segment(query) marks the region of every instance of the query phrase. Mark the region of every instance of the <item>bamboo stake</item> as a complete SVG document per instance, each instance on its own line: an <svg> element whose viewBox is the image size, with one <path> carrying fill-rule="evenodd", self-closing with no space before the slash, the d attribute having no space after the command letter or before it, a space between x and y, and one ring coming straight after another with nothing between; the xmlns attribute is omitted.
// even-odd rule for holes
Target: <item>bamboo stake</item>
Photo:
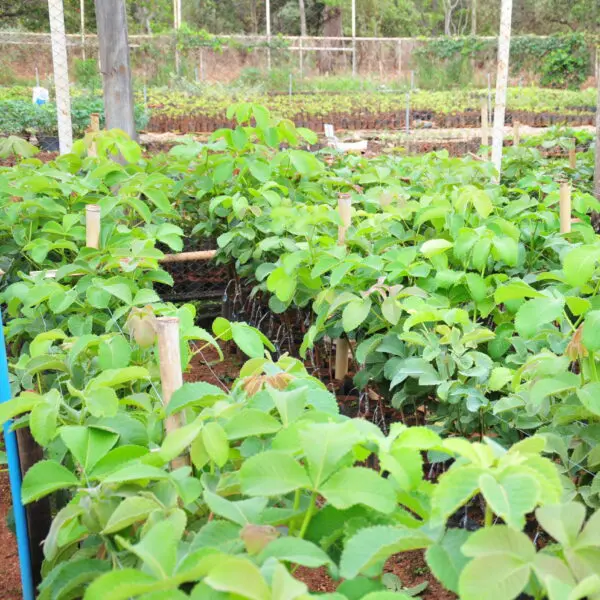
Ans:
<svg viewBox="0 0 600 600"><path fill-rule="evenodd" d="M181 367L181 361L179 331L179 317L160 317L155 320L158 339L159 362L162 390L162 401L164 408L168 406L174 392L183 385L183 379ZM167 417L165 424L165 429L168 434L180 428L182 424L181 413ZM189 464L188 457L182 456L171 461L172 468L177 468Z"/></svg>
<svg viewBox="0 0 600 600"><path fill-rule="evenodd" d="M101 217L100 206L91 204L86 206L86 247L98 249L99 248L101 224Z"/></svg>
<svg viewBox="0 0 600 600"><path fill-rule="evenodd" d="M337 338L335 341L336 346L335 367L335 379L342 381L347 374L349 366L349 341L345 338Z"/></svg>
<svg viewBox="0 0 600 600"><path fill-rule="evenodd" d="M338 229L338 245L342 246L346 246L346 235L351 223L351 194L347 193L340 193L338 197L338 210L342 223ZM335 367L335 378L340 381L347 375L349 362L349 344L347 339L338 337L335 341L336 346Z"/></svg>
<svg viewBox="0 0 600 600"><path fill-rule="evenodd" d="M201 251L186 252L175 254L166 254L163 258L159 259L159 263L171 263L191 261L200 260L208 260L213 259L217 252L216 250L203 250Z"/></svg>
<svg viewBox="0 0 600 600"><path fill-rule="evenodd" d="M569 149L569 167L573 170L577 169L576 168L576 143L577 143L576 139L573 139L573 147Z"/></svg>
<svg viewBox="0 0 600 600"><path fill-rule="evenodd" d="M520 121L516 120L513 125L513 146L517 148L520 144Z"/></svg>
<svg viewBox="0 0 600 600"><path fill-rule="evenodd" d="M571 232L571 186L569 182L564 180L560 182L560 233L562 234Z"/></svg>
<svg viewBox="0 0 600 600"><path fill-rule="evenodd" d="M351 195L348 193L340 193L338 197L338 210L342 223L338 229L338 245L346 245L346 234L351 222Z"/></svg>
<svg viewBox="0 0 600 600"><path fill-rule="evenodd" d="M88 150L88 156L97 157L97 148L95 140L95 136L100 130L100 117L99 113L92 113L90 116L90 128L89 130L93 135L92 141Z"/></svg>
<svg viewBox="0 0 600 600"><path fill-rule="evenodd" d="M487 99L482 99L481 106L481 145L483 148L484 157L489 158L489 119Z"/></svg>

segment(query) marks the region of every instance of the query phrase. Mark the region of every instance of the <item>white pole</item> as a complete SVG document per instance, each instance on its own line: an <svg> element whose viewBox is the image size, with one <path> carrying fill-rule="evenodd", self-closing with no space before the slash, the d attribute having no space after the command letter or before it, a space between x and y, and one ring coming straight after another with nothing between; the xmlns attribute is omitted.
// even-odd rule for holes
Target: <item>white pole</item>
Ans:
<svg viewBox="0 0 600 600"><path fill-rule="evenodd" d="M54 75L56 96L57 114L60 154L64 154L71 151L73 140L71 116L71 110L67 54L63 4L63 0L48 0Z"/></svg>
<svg viewBox="0 0 600 600"><path fill-rule="evenodd" d="M268 44L267 51L267 56L268 70L271 71L271 17L270 0L265 0L266 4L266 22L267 44Z"/></svg>
<svg viewBox="0 0 600 600"><path fill-rule="evenodd" d="M356 50L356 0L352 0L352 71L354 77L357 71Z"/></svg>
<svg viewBox="0 0 600 600"><path fill-rule="evenodd" d="M181 0L173 0L174 22L174 29L179 30L181 26ZM176 72L179 73L180 69L180 56L176 41L175 52L175 62Z"/></svg>
<svg viewBox="0 0 600 600"><path fill-rule="evenodd" d="M81 36L82 56L83 61L86 59L85 42L85 0L80 0L80 24Z"/></svg>
<svg viewBox="0 0 600 600"><path fill-rule="evenodd" d="M511 33L512 10L513 0L502 0L501 13L500 32L498 46L498 58L495 102L494 119L492 139L492 161L497 171L497 177L499 181L501 171L502 153L506 104L509 64Z"/></svg>
<svg viewBox="0 0 600 600"><path fill-rule="evenodd" d="M89 204L86 207L86 247L97 249L99 248L101 231L101 210L99 205Z"/></svg>
<svg viewBox="0 0 600 600"><path fill-rule="evenodd" d="M560 181L559 204L560 226L560 233L571 233L571 184L567 181Z"/></svg>

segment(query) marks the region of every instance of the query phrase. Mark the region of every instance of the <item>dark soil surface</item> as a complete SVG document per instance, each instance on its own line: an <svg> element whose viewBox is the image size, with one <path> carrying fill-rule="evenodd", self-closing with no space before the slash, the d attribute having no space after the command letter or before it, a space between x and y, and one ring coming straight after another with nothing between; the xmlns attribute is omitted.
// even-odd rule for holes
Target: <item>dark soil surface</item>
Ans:
<svg viewBox="0 0 600 600"><path fill-rule="evenodd" d="M425 600L455 600L457 596L443 588L439 582L432 576L425 561L423 552L418 550L398 554L390 558L384 567L385 572L393 573L399 578L404 588L411 588L427 581L428 585L419 597ZM314 569L303 567L298 567L294 574L296 578L304 582L311 592L335 592L337 584L329 576L325 567Z"/></svg>
<svg viewBox="0 0 600 600"><path fill-rule="evenodd" d="M5 471L0 473L0 600L18 600L22 598L21 593L21 587L17 545L15 537L9 528L7 522L7 517L11 508L11 498L8 473Z"/></svg>

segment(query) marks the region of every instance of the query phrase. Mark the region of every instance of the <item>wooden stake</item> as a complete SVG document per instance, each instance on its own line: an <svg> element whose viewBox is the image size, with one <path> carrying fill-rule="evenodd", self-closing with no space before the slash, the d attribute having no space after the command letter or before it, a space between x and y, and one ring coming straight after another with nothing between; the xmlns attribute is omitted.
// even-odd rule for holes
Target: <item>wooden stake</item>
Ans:
<svg viewBox="0 0 600 600"><path fill-rule="evenodd" d="M338 197L338 210L342 223L342 224L338 229L338 245L345 245L346 241L346 234L351 222L351 194L347 193L340 193Z"/></svg>
<svg viewBox="0 0 600 600"><path fill-rule="evenodd" d="M92 113L90 116L90 127L89 131L93 134L97 134L100 130L100 117L99 113ZM97 157L97 148L94 135L88 151L88 156Z"/></svg>
<svg viewBox="0 0 600 600"><path fill-rule="evenodd" d="M86 247L98 249L100 241L101 217L100 206L91 204L86 206Z"/></svg>
<svg viewBox="0 0 600 600"><path fill-rule="evenodd" d="M204 250L202 251L185 252L176 254L168 254L159 260L160 263L171 263L201 260L208 260L213 259L217 252L216 250Z"/></svg>
<svg viewBox="0 0 600 600"><path fill-rule="evenodd" d="M349 362L349 341L345 338L337 338L335 341L336 345L335 368L335 379L342 381L348 372Z"/></svg>
<svg viewBox="0 0 600 600"><path fill-rule="evenodd" d="M569 149L569 165L570 169L575 170L576 168L576 146L577 142L576 139L573 139L573 147Z"/></svg>
<svg viewBox="0 0 600 600"><path fill-rule="evenodd" d="M517 148L520 144L520 121L516 120L513 125L513 146Z"/></svg>
<svg viewBox="0 0 600 600"><path fill-rule="evenodd" d="M162 390L162 398L163 406L167 407L172 397L173 393L183 385L183 379L181 365L180 341L179 332L179 317L158 317L156 321L156 325L158 340L160 371ZM167 434L180 428L182 424L182 415L179 413L166 418L165 429ZM177 468L189 464L188 458L182 456L173 460L171 464L173 468Z"/></svg>
<svg viewBox="0 0 600 600"><path fill-rule="evenodd" d="M481 106L481 145L483 148L484 155L487 159L489 156L489 121L488 106L487 99L482 99Z"/></svg>
<svg viewBox="0 0 600 600"><path fill-rule="evenodd" d="M567 181L560 181L560 233L562 234L571 232L571 184Z"/></svg>

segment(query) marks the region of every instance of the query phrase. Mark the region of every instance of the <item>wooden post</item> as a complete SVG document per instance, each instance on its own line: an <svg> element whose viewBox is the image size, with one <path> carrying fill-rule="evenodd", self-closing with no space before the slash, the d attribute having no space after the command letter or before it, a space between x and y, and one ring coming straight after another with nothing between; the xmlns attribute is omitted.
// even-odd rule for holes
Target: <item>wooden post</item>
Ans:
<svg viewBox="0 0 600 600"><path fill-rule="evenodd" d="M347 375L349 366L349 341L345 338L337 338L335 341L336 346L335 365L335 369L334 376L336 380L343 380L346 375Z"/></svg>
<svg viewBox="0 0 600 600"><path fill-rule="evenodd" d="M515 120L513 124L513 146L517 148L520 144L520 121L516 120Z"/></svg>
<svg viewBox="0 0 600 600"><path fill-rule="evenodd" d="M86 206L86 247L98 249L100 242L101 218L101 211L100 206L91 204Z"/></svg>
<svg viewBox="0 0 600 600"><path fill-rule="evenodd" d="M338 245L346 245L346 234L351 222L351 194L347 193L340 193L338 197L338 210L342 223L338 228Z"/></svg>
<svg viewBox="0 0 600 600"><path fill-rule="evenodd" d="M397 60L397 72L398 78L401 78L402 72L402 41L398 39L397 46L396 56Z"/></svg>
<svg viewBox="0 0 600 600"><path fill-rule="evenodd" d="M577 141L574 137L573 142L573 147L569 149L569 165L570 169L575 170L577 165L576 164L577 159L576 158L576 149Z"/></svg>
<svg viewBox="0 0 600 600"><path fill-rule="evenodd" d="M507 88L509 71L509 61L511 34L512 10L513 0L502 0L501 7L500 33L498 47L498 59L495 104L492 143L492 161L496 168L497 174L496 178L499 182L501 171L506 105Z"/></svg>
<svg viewBox="0 0 600 600"><path fill-rule="evenodd" d="M483 149L484 155L486 159L489 158L489 120L487 99L482 99L481 106L481 145Z"/></svg>
<svg viewBox="0 0 600 600"><path fill-rule="evenodd" d="M82 59L84 60L86 59L85 42L85 0L80 0L80 31L81 41Z"/></svg>
<svg viewBox="0 0 600 600"><path fill-rule="evenodd" d="M132 139L136 138L134 114L134 100L131 77L127 28L127 17L124 0L95 0L101 69L103 77L103 88L106 129L118 128L126 132Z"/></svg>
<svg viewBox="0 0 600 600"><path fill-rule="evenodd" d="M303 78L304 74L304 60L303 41L303 37L300 37L299 44L299 75L301 79Z"/></svg>
<svg viewBox="0 0 600 600"><path fill-rule="evenodd" d="M571 232L571 183L563 179L560 183L560 233L562 234Z"/></svg>
<svg viewBox="0 0 600 600"><path fill-rule="evenodd" d="M90 133L97 134L100 130L100 117L99 113L92 113L90 116ZM97 148L95 139L95 134L88 149L88 156L97 157Z"/></svg>
<svg viewBox="0 0 600 600"><path fill-rule="evenodd" d="M162 391L162 398L163 406L168 406L174 392L183 385L183 379L181 365L179 326L179 317L158 317L156 321ZM168 434L182 426L182 414L178 413L167 418L165 424L165 430ZM187 457L181 456L172 461L171 466L175 468L189 464Z"/></svg>

